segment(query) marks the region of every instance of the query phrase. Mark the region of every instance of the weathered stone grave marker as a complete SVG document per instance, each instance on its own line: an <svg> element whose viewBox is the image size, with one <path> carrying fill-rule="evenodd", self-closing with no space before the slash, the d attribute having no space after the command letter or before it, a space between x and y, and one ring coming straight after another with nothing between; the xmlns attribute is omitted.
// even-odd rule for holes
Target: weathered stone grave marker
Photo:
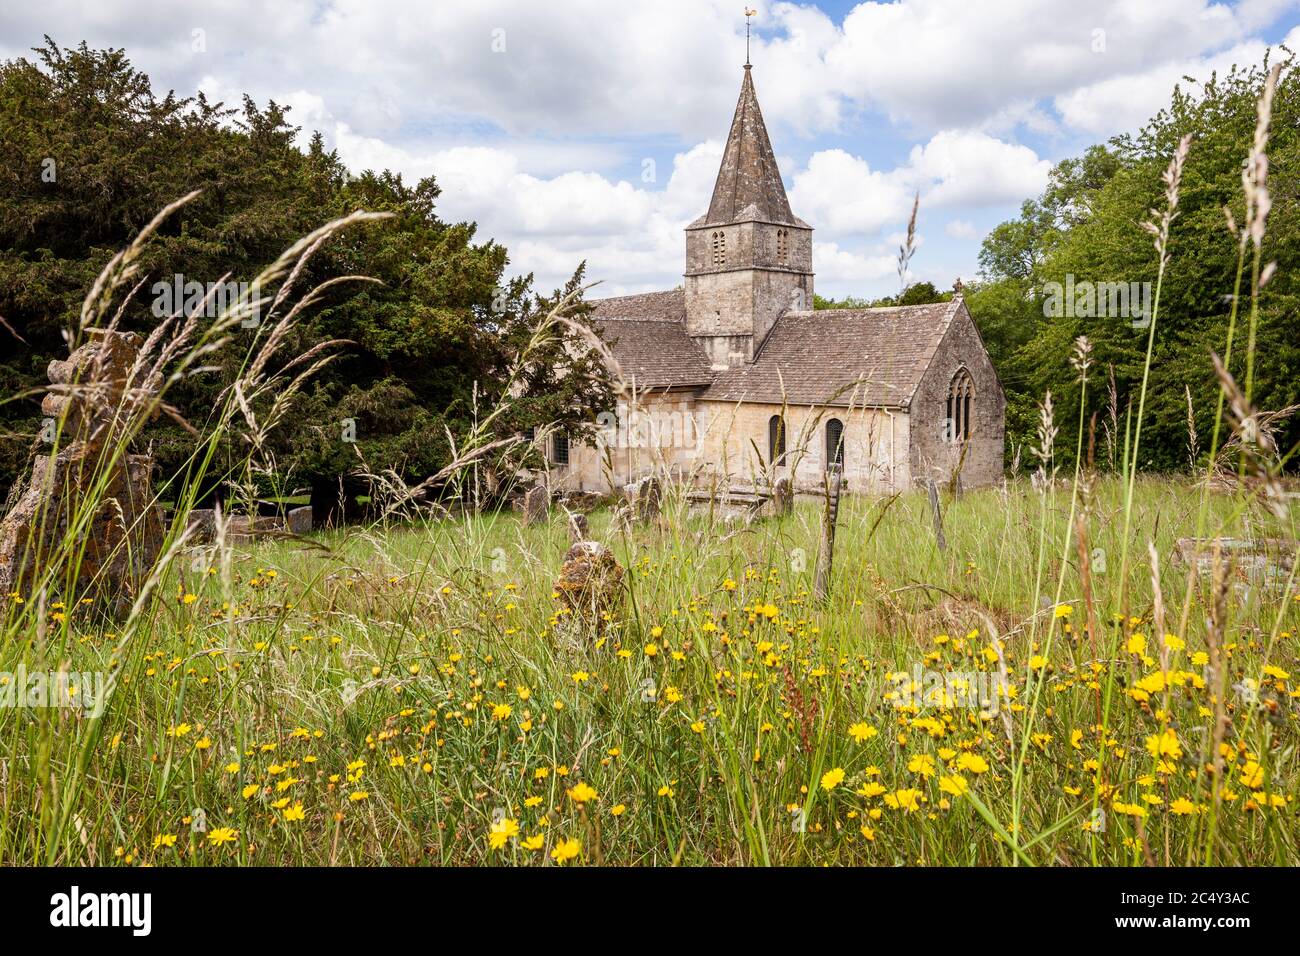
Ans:
<svg viewBox="0 0 1300 956"><path fill-rule="evenodd" d="M130 438L127 432L157 393L156 377L146 381L135 366L141 340L135 334L91 329L87 341L66 360L50 361L48 372L52 388L42 401L42 413L52 421L62 420L61 444L56 454L35 455L31 473L0 525L0 595L30 587L39 565L58 553L71 525L81 518L89 500L97 504L87 523L73 532L84 545L76 556L78 589L92 585L117 600L135 593L156 562L163 539L162 511L153 500L151 479L154 465L152 455L123 453L122 443ZM53 580L67 580L61 572Z"/></svg>
<svg viewBox="0 0 1300 956"><path fill-rule="evenodd" d="M549 493L544 484L538 484L529 489L525 494L523 502L522 522L525 527L545 521L549 513L550 501Z"/></svg>

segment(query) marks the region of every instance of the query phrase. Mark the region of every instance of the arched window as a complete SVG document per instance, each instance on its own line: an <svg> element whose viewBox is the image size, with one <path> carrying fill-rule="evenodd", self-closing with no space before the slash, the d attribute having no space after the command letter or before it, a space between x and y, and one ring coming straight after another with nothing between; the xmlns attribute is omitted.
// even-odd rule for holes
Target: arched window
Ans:
<svg viewBox="0 0 1300 956"><path fill-rule="evenodd" d="M834 418L827 420L825 431L826 449L825 461L827 471L836 468L842 470L844 465L844 445L843 436L844 426L841 420Z"/></svg>
<svg viewBox="0 0 1300 956"><path fill-rule="evenodd" d="M776 235L776 254L778 263L785 263L788 255L788 235L787 230L782 229L778 229Z"/></svg>
<svg viewBox="0 0 1300 956"><path fill-rule="evenodd" d="M786 453L786 431L784 419L779 415L773 415L769 420L769 461L774 465L783 464Z"/></svg>
<svg viewBox="0 0 1300 956"><path fill-rule="evenodd" d="M726 261L726 236L724 231L714 231L711 236L712 242L713 264L716 268L725 265Z"/></svg>
<svg viewBox="0 0 1300 956"><path fill-rule="evenodd" d="M951 378L947 401L946 414L948 424L947 433L951 442L965 442L971 435L972 429L973 381L969 373L965 368L961 368Z"/></svg>
<svg viewBox="0 0 1300 956"><path fill-rule="evenodd" d="M559 465L569 465L569 440L567 435L558 432L553 436L552 445L552 459L554 464Z"/></svg>

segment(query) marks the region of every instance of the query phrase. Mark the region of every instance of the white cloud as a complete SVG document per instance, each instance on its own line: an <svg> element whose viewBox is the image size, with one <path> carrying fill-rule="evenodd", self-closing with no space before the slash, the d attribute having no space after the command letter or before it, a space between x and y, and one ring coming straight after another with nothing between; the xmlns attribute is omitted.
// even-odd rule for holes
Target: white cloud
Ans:
<svg viewBox="0 0 1300 956"><path fill-rule="evenodd" d="M883 254L859 253L844 249L832 242L827 243L815 242L813 252L817 280L835 283L847 283L858 288L865 288L870 284L897 274L897 261L894 257Z"/></svg>
<svg viewBox="0 0 1300 956"><path fill-rule="evenodd" d="M936 207L961 206L988 206L1017 201L1040 191L1045 186L1052 163L1042 159L1026 146L1005 142L981 132L950 130L938 132L927 144L913 147L909 161L910 173L923 189L923 202Z"/></svg>
<svg viewBox="0 0 1300 956"><path fill-rule="evenodd" d="M1268 26L1277 20L1287 10L1296 8L1298 0L1238 0L1237 7L1237 18L1246 29L1254 29Z"/></svg>
<svg viewBox="0 0 1300 956"><path fill-rule="evenodd" d="M409 135L417 128L433 140L481 134L484 122L509 136L565 136L670 133L690 142L714 134L734 103L743 49L743 23L730 0L665 0L635 11L600 0L557 0L544 4L483 0L414 4L401 0L286 0L269 6L257 0L234 0L218 5L182 0L160 7L152 0L116 0L88 6L75 0L50 0L36 5L8 5L0 17L0 55L20 55L47 32L63 43L126 46L134 61L167 85L184 91L215 75L228 89L284 98L306 90L322 108L361 135ZM802 133L839 129L852 111L874 106L929 133L945 128L1045 120L1034 105L1119 76L1141 75L1169 64L1208 57L1243 42L1297 6L1297 0L1246 0L1234 7L1211 0L1004 0L996 6L964 0L861 2L838 25L814 6L782 2L759 5L754 46L755 78L768 120ZM194 49L193 30L203 30L203 49ZM1105 50L1095 50L1100 29Z"/></svg>
<svg viewBox="0 0 1300 956"><path fill-rule="evenodd" d="M1055 105L1065 122L1072 127L1099 136L1109 136L1119 132L1138 129L1161 108L1167 104L1174 86L1179 84L1185 93L1195 93L1196 85L1189 86L1183 78L1190 76L1201 82L1207 81L1211 73L1226 74L1233 65L1247 66L1261 64L1268 46L1261 41L1249 41L1207 57L1177 60L1161 64L1143 72L1111 77L1073 90L1056 98ZM1294 50L1300 42L1300 27L1290 32L1283 42Z"/></svg>
<svg viewBox="0 0 1300 956"><path fill-rule="evenodd" d="M476 132L485 122L505 134L559 136L670 133L694 140L715 132L734 104L744 55L744 21L727 0L659 0L653 6L632 10L599 0L523 4L513 0L462 0L412 4L409 0L279 0L228 0L220 5L191 0L105 0L90 6L75 0L51 0L35 5L8 4L0 14L0 56L22 56L47 33L64 45L126 46L134 62L163 84L182 90L194 89L206 77L219 76L227 88L263 99L305 89L322 98L330 113L362 135L381 135L420 126L439 136ZM832 21L815 8L778 3L761 12L754 44L757 80L768 117L801 130L826 129L839 122L843 98L828 77L821 55L840 35ZM194 30L202 31L201 49L195 49Z"/></svg>
<svg viewBox="0 0 1300 956"><path fill-rule="evenodd" d="M965 241L981 239L981 233L972 223L966 220L956 219L945 224L945 233L952 238Z"/></svg>
<svg viewBox="0 0 1300 956"><path fill-rule="evenodd" d="M919 193L922 219L930 209L987 207L1019 201L1040 191L1045 185L1051 164L1023 145L1004 142L981 132L955 130L939 132L926 143L912 148L907 164L888 171L872 170L866 161L839 148L814 153L805 169L795 174L790 198L793 211L829 236L875 235L881 228L907 220L915 194Z"/></svg>
<svg viewBox="0 0 1300 956"><path fill-rule="evenodd" d="M866 161L841 149L830 149L813 154L804 170L794 176L789 198L794 212L828 235L875 234L885 225L896 222L900 214L905 216L911 200L907 185L897 173L872 170Z"/></svg>
<svg viewBox="0 0 1300 956"><path fill-rule="evenodd" d="M601 294L676 285L683 264L682 227L706 207L740 80L745 27L732 0L668 0L634 9L600 0L557 0L537 5L508 0L331 0L233 1L143 0L45 0L0 8L0 57L22 56L48 32L61 44L122 47L161 91L198 89L234 105L244 93L292 106L291 122L320 131L352 170L392 168L409 179L437 175L443 216L480 222L480 234L504 241L517 271L536 271L542 285L559 283L584 256L594 277L616 279ZM816 227L818 283L888 281L895 266L878 239L905 226L914 193L921 195L921 220L946 222L933 257L978 239L970 209L1006 209L1042 189L1050 161L1016 139L1019 134L1101 137L1140 125L1164 102L1179 77L1261 59L1260 33L1300 6L1300 0L1098 0L1085 4L1072 0L874 0L858 4L838 23L809 3L760 2L753 45L754 79L796 212ZM649 182L637 175L643 154L664 165Z"/></svg>
<svg viewBox="0 0 1300 956"><path fill-rule="evenodd" d="M1164 63L1206 54L1243 40L1251 30L1272 22L1283 10L1296 4L1261 0L1239 10L1211 0L1104 0L1085 4L1066 0L1009 0L995 7L966 0L903 0L897 3L862 2L844 20L841 37L825 57L844 95L878 105L894 117L931 128L980 124L1015 105L1068 94L1072 90L1115 76L1142 72Z"/></svg>
<svg viewBox="0 0 1300 956"><path fill-rule="evenodd" d="M341 123L334 134L341 157L352 167L400 168L414 175L435 174L443 190L439 203L445 218L477 220L483 233L505 241L517 271L536 271L541 286L558 286L581 260L588 260L588 276L608 282L598 294L670 287L680 282L684 255L683 227L706 209L721 157L722 143L711 139L675 156L664 186L613 180L594 172L568 172L548 178L525 173L509 150L486 147L458 147L426 154L413 154L355 134ZM842 150L820 151L793 176L792 207L830 240L815 242L814 267L821 281L869 283L894 274L895 256L879 251L882 229L896 230L886 240L894 246L910 212L913 186L925 179L926 195L963 199L970 193L965 177L991 175L979 165L983 154L973 149L970 162L940 162L947 139L914 155L918 163L887 171L873 171L865 161Z"/></svg>

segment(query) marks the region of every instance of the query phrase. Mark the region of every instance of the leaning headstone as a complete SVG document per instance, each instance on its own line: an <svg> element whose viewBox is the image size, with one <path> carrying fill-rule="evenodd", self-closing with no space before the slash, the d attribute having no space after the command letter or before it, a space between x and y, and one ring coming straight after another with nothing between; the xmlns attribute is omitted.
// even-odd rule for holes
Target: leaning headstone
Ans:
<svg viewBox="0 0 1300 956"><path fill-rule="evenodd" d="M611 532L621 534L625 536L632 534L634 527L634 504L629 501L624 501L615 506L611 515L610 528Z"/></svg>
<svg viewBox="0 0 1300 956"><path fill-rule="evenodd" d="M47 370L52 385L41 406L48 422L62 422L58 454L36 454L30 477L0 524L0 595L29 588L37 571L36 560L68 563L51 577L56 583L75 578L79 591L91 586L119 600L136 592L151 570L161 549L163 534L162 511L152 497L153 456L131 453L121 448L128 428L137 424L158 391L158 375L146 376L135 366L141 341L135 334L91 329L87 341L66 360L53 360ZM96 507L77 532L78 547L73 554L62 547L70 525L81 520L89 501Z"/></svg>
<svg viewBox="0 0 1300 956"><path fill-rule="evenodd" d="M636 516L639 521L649 521L658 517L661 508L662 488L658 478L654 476L647 476L638 483L636 495Z"/></svg>
<svg viewBox="0 0 1300 956"><path fill-rule="evenodd" d="M549 493L544 485L539 484L528 490L524 497L522 520L526 527L546 520L550 506Z"/></svg>
<svg viewBox="0 0 1300 956"><path fill-rule="evenodd" d="M243 515L231 515L227 527L227 534L233 540L244 540L252 538L256 529L256 518Z"/></svg>
<svg viewBox="0 0 1300 956"><path fill-rule="evenodd" d="M313 509L308 505L289 510L286 517L286 523L287 529L290 533L300 535L310 532L313 527Z"/></svg>

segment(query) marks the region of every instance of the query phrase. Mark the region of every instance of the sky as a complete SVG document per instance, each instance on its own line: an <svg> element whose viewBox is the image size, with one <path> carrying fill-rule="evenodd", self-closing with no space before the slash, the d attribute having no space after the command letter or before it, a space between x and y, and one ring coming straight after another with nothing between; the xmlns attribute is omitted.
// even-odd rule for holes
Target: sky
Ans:
<svg viewBox="0 0 1300 956"><path fill-rule="evenodd" d="M543 0L276 0L86 0L0 0L0 60L24 56L48 34L59 44L122 48L159 91L196 92L237 105L244 94L289 105L303 145L315 129L351 170L390 168L412 181L433 174L442 189L438 212L445 220L470 220L509 249L511 274L534 273L542 292L560 286L585 259L596 297L671 288L682 282L685 225L706 210L740 86L745 53L744 4L727 0ZM1136 130L1168 100L1175 83L1261 60L1270 44L1300 49L1300 0L898 0L891 2L766 3L751 0L753 79L794 212L814 227L815 289L824 296L879 296L898 292L897 253L914 197L919 194L918 243L909 278L945 287L976 276L983 235L1041 191L1052 165L1116 134Z"/></svg>

